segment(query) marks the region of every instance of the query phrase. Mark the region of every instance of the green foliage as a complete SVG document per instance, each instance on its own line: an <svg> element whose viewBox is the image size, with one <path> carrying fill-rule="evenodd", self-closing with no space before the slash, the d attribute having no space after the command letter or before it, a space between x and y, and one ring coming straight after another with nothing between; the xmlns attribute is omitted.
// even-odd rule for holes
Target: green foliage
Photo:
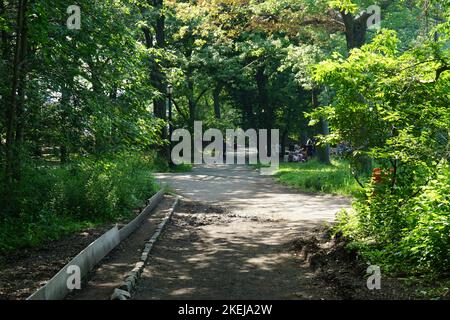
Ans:
<svg viewBox="0 0 450 320"><path fill-rule="evenodd" d="M2 168L0 251L33 244L94 224L113 220L128 213L155 190L150 171L168 171L166 159L125 155L124 151L144 153L167 146L164 100L168 81L173 85L174 127L192 129L195 120L204 120L205 128L279 128L283 144L290 138L301 140L326 130L326 126L308 128L305 113L312 115L311 124L330 124L331 134L321 140L331 144L346 142L352 150L345 162L334 162L332 167L316 163L282 165L278 179L303 190L357 195L354 215L342 215L340 228L348 235L361 240L358 245L374 259L400 257L424 270L445 270L449 213L441 203L447 203L443 161L448 156L450 112L449 37L450 28L448 0L379 1L382 11L382 25L399 31L373 32L356 23L361 12L374 3L370 0L240 0L193 1L81 0L82 30L68 30L65 24L69 0L36 0L19 7L20 1L1 1L0 18L0 164ZM353 172L364 172L369 162L378 164L382 173L381 182L375 183L365 176L360 178L366 189L358 194L358 187L346 166L351 165ZM363 35L357 46L366 40L367 46L347 52L350 37ZM191 170L185 164L172 171ZM24 24L17 20L23 10Z"/></svg>
<svg viewBox="0 0 450 320"><path fill-rule="evenodd" d="M59 238L61 236L86 227L111 221L130 216L134 209L142 206L146 199L150 198L158 189L152 174L156 170L160 169L154 165L154 157L123 153L112 157L99 159L93 158L83 158L63 166L57 166L40 163L31 163L24 167L23 178L15 187L9 214L1 214L2 220L0 227L0 253L23 247L37 245L46 240ZM2 187L1 197L2 203L6 203L5 196L6 190Z"/></svg>
<svg viewBox="0 0 450 320"><path fill-rule="evenodd" d="M302 191L319 192L342 195L352 195L359 191L360 188L353 177L350 173L348 162L340 160L333 160L331 165L327 165L320 163L316 160L312 160L306 163L281 163L279 169L276 174L278 180L282 183L296 188Z"/></svg>
<svg viewBox="0 0 450 320"><path fill-rule="evenodd" d="M408 203L402 210L408 217L407 225L402 231L404 238L401 240L397 254L400 255L413 265L415 264L415 270L425 272L432 270L436 270L442 272L450 272L450 172L448 164L446 167L442 167L437 177L426 186L422 194Z"/></svg>
<svg viewBox="0 0 450 320"><path fill-rule="evenodd" d="M330 7L343 11L354 14L357 13L358 5L354 2L356 1L348 0L331 0L333 1L329 1Z"/></svg>
<svg viewBox="0 0 450 320"><path fill-rule="evenodd" d="M398 202L393 198L368 204L361 202L354 203L354 209L350 211L342 211L338 216L338 223L335 228L353 241L350 245L357 248L366 259L372 263L382 265L386 271L394 273L406 273L412 275L427 275L433 277L439 277L448 273L450 264L450 213L449 209L450 181L449 166L447 165L440 167L438 176L429 182L420 195L410 200L406 205L399 207Z"/></svg>
<svg viewBox="0 0 450 320"><path fill-rule="evenodd" d="M406 52L399 52L396 32L384 30L369 44L353 51L348 59L336 55L334 60L329 60L319 64L316 71L316 81L328 86L336 93L331 104L312 113L315 122L323 116L329 121L333 134L323 139L329 142L347 141L353 150L348 156L350 162L361 155L372 157L380 168L376 176L365 180L365 192L358 195L351 213L341 213L337 229L350 238L371 263L377 263L392 271L444 274L448 271L450 251L449 242L450 213L448 209L449 179L448 163L449 145L449 73L438 71L448 69L450 58L447 44L448 34L443 33L439 40L425 43Z"/></svg>

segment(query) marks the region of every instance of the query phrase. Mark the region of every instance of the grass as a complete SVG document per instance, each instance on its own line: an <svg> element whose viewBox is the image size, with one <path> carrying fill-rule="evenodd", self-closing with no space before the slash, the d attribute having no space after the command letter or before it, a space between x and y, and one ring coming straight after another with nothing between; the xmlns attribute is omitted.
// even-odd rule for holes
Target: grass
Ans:
<svg viewBox="0 0 450 320"><path fill-rule="evenodd" d="M164 163L152 155L130 154L120 154L96 158L84 158L77 159L66 165L57 165L46 162L27 163L23 168L21 181L10 191L5 188L2 177L0 177L0 200L2 204L0 208L0 254L6 254L22 248L39 246L49 240L57 240L64 236L89 228L100 226L132 217L134 209L141 207L147 199L157 192L159 188L154 178L154 172L164 171ZM176 170L189 170L189 166L184 166Z"/></svg>
<svg viewBox="0 0 450 320"><path fill-rule="evenodd" d="M361 190L359 186L353 177L350 172L348 163L346 161L333 159L331 165L326 165L321 163L316 160L312 160L306 163L281 163L276 175L277 180L283 184L293 187L301 191L316 192L339 195L350 196Z"/></svg>
<svg viewBox="0 0 450 320"><path fill-rule="evenodd" d="M96 227L133 217L133 210L143 205L145 201L157 192L159 188L154 179L154 172L188 172L192 170L192 166L188 164L180 165L170 169L166 161L153 154L125 153L100 157L74 157L73 161L65 165L61 165L52 161L38 161L26 164L23 169L23 176L21 182L16 185L13 191L8 193L4 185L4 179L0 176L0 254L6 254L22 248L39 246L49 240L57 240L64 236L90 228ZM5 207L7 197L11 199L9 209Z"/></svg>
<svg viewBox="0 0 450 320"><path fill-rule="evenodd" d="M171 169L169 169L169 172L174 173L180 173L191 172L193 167L191 164L180 164Z"/></svg>

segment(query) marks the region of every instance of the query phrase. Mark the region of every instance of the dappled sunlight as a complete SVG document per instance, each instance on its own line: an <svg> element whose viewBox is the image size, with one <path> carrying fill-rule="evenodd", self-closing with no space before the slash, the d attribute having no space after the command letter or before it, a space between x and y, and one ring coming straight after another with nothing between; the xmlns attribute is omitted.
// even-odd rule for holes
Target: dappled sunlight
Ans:
<svg viewBox="0 0 450 320"><path fill-rule="evenodd" d="M279 218L297 220L333 221L336 212L345 207L349 207L350 199L325 195L300 193L290 188L275 184L272 177L259 176L259 172L246 166L210 166L197 166L191 173L177 174L163 174L157 176L163 184L167 184L178 193L190 199L217 203L246 214L269 215L273 218Z"/></svg>
<svg viewBox="0 0 450 320"><path fill-rule="evenodd" d="M204 210L181 206L163 239L156 249L153 257L143 276L144 280L135 299L171 298L184 299L238 299L246 297L280 299L298 299L312 296L311 289L317 285L305 263L287 251L288 243L300 235L308 235L315 229L323 226L325 222L332 222L337 211L349 205L349 198L324 195L299 193L292 189L276 184L272 177L261 177L258 171L246 166L203 165L194 167L190 173L164 174L157 175L159 180L181 195L189 199L225 208L227 212Z"/></svg>
<svg viewBox="0 0 450 320"><path fill-rule="evenodd" d="M295 221L283 219L274 221L259 218L259 214L247 215L229 206L226 213L218 214L213 212L197 213L187 214L182 204L169 228L156 248L150 263L142 277L143 280L136 295L136 299L242 299L249 296L262 299L295 299L313 296L310 289L317 285L311 276L308 267L298 258L289 253L287 244L301 233L306 234L322 224L309 220ZM227 217L223 223L209 223L204 225L186 224L190 217L211 215ZM298 277L299 273L305 273L306 277Z"/></svg>

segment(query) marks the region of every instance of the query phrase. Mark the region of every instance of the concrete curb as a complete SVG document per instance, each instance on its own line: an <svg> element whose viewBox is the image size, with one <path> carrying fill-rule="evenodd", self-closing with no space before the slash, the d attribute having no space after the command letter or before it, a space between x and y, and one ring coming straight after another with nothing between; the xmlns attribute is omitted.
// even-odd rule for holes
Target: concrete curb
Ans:
<svg viewBox="0 0 450 320"><path fill-rule="evenodd" d="M68 271L73 267L78 267L80 271L80 276L82 280L94 267L98 263L125 239L139 227L142 222L148 215L160 202L163 198L165 191L162 189L148 200L146 208L134 219L128 224L119 230L117 225L97 239L84 249L43 286L25 300L63 300L72 290L68 288L68 279L73 276L73 273Z"/></svg>
<svg viewBox="0 0 450 320"><path fill-rule="evenodd" d="M150 239L145 243L140 260L130 272L126 275L124 280L118 288L116 288L111 296L111 300L126 300L131 299L133 293L136 288L141 275L149 258L151 250L161 234L164 229L166 225L173 215L175 209L181 197L177 197L165 218L160 223Z"/></svg>
<svg viewBox="0 0 450 320"><path fill-rule="evenodd" d="M121 241L122 241L130 236L129 235L133 233L142 223L143 221L152 210L159 204L163 197L165 193L164 189L162 189L157 193L152 197L152 198L147 201L147 205L144 209L138 216L125 226L119 230L120 240Z"/></svg>
<svg viewBox="0 0 450 320"><path fill-rule="evenodd" d="M65 266L52 278L42 287L25 300L59 300L64 299L65 296L71 292L68 285L68 281L72 274L72 267L78 267L80 279L87 275L90 270L113 249L120 243L119 231L118 231L117 225L96 240L83 250Z"/></svg>

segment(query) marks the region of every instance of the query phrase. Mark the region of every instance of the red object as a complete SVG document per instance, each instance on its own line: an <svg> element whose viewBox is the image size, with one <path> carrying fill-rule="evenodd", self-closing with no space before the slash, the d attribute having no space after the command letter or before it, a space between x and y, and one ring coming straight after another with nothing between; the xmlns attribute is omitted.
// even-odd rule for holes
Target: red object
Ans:
<svg viewBox="0 0 450 320"><path fill-rule="evenodd" d="M383 172L381 168L374 168L373 171L373 181L378 184L382 182L383 178ZM390 172L384 171L384 176L388 179L389 179L389 175L393 175L395 172L394 168L390 168L389 171Z"/></svg>
<svg viewBox="0 0 450 320"><path fill-rule="evenodd" d="M382 179L382 172L381 168L374 168L373 171L373 181L376 183L381 183Z"/></svg>

